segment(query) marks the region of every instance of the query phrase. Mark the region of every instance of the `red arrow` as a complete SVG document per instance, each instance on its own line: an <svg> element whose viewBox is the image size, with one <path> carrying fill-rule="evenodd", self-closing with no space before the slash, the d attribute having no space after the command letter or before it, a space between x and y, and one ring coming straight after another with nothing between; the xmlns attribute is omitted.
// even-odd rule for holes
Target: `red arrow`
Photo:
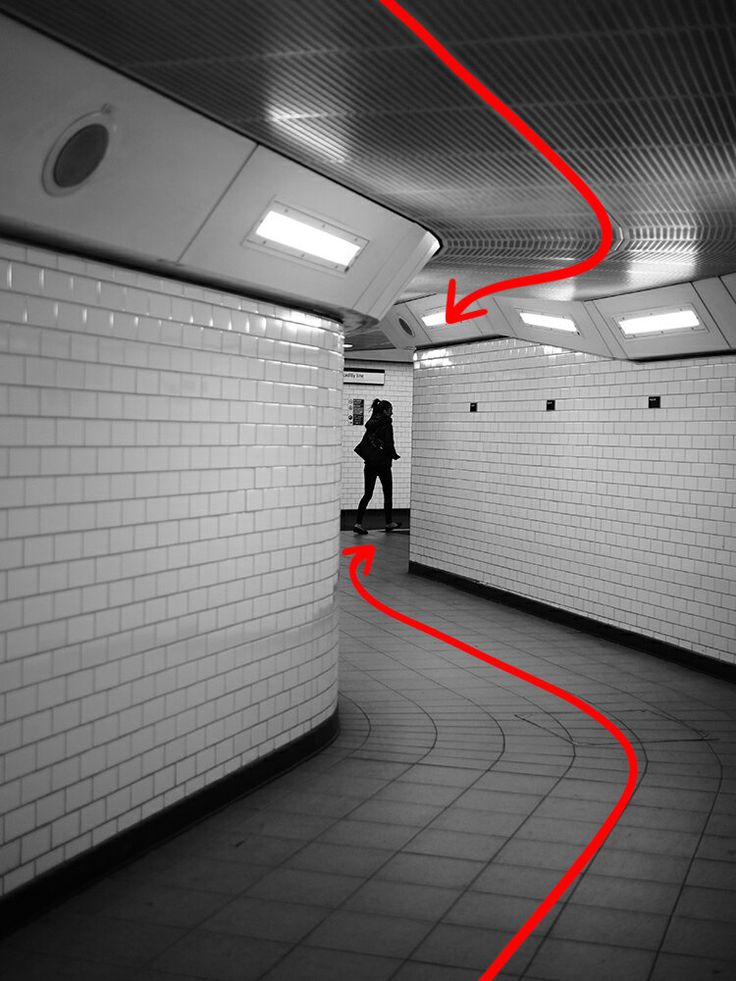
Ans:
<svg viewBox="0 0 736 981"><path fill-rule="evenodd" d="M397 18L425 44L457 77L504 119L554 166L557 170L583 197L596 215L601 231L601 241L594 253L587 258L571 266L546 272L499 281L472 292L456 302L456 279L449 279L446 304L446 324L453 324L487 314L486 308L466 312L469 306L484 297L504 290L559 280L579 275L593 268L603 260L611 248L613 236L610 220L601 202L579 175L535 132L508 106L492 92L451 54L430 32L395 0L378 0L381 4Z"/></svg>
<svg viewBox="0 0 736 981"><path fill-rule="evenodd" d="M352 556L349 572L352 583L361 597L372 606L389 617L440 640L509 674L554 695L572 705L604 727L621 745L627 757L629 768L627 783L617 802L598 831L578 857L532 914L512 937L478 981L492 981L576 878L600 848L623 812L633 794L636 785L638 770L634 749L622 731L599 711L575 695L467 644L451 636L395 610L378 600L368 592L358 578L358 571L362 563L368 576L375 554L375 545L359 545L343 549L343 554Z"/></svg>

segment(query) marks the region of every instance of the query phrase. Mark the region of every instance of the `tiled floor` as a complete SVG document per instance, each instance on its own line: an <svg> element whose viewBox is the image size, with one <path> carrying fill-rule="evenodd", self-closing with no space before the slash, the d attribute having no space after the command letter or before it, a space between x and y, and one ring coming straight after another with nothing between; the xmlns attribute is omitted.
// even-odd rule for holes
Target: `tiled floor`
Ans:
<svg viewBox="0 0 736 981"><path fill-rule="evenodd" d="M624 784L626 763L613 738L567 704L374 611L353 592L343 559L342 734L330 748L273 783L233 804L7 939L0 949L0 975L10 981L65 978L81 981L187 981L200 978L233 981L475 981L597 830ZM374 534L378 549L367 587L385 602L588 700L620 725L635 745L641 768L640 786L621 821L583 875L498 977L531 981L694 981L736 978L736 687L407 574L407 535Z"/></svg>

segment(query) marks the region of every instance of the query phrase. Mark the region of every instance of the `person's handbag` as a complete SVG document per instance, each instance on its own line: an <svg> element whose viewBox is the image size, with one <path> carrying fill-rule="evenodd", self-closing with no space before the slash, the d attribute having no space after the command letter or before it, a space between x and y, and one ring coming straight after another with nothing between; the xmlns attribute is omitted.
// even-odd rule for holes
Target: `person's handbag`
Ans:
<svg viewBox="0 0 736 981"><path fill-rule="evenodd" d="M382 465L385 461L385 452L384 445L381 440L367 432L366 432L359 444L354 447L354 452L360 456L367 464L377 467Z"/></svg>

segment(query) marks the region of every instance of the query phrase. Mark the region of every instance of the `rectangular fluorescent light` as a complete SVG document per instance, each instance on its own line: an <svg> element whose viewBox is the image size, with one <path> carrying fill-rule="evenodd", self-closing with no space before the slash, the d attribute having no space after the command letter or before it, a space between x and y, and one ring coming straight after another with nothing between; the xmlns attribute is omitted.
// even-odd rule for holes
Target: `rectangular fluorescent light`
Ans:
<svg viewBox="0 0 736 981"><path fill-rule="evenodd" d="M421 317L423 322L427 327L446 326L446 310L441 310Z"/></svg>
<svg viewBox="0 0 736 981"><path fill-rule="evenodd" d="M523 322L528 325L541 327L570 332L578 333L577 329L573 320L569 318L551 316L529 312L520 311L519 315Z"/></svg>
<svg viewBox="0 0 736 981"><path fill-rule="evenodd" d="M297 212L291 208L275 202L247 239L262 245L269 246L299 257L317 261L345 271L368 241L344 231L317 218Z"/></svg>
<svg viewBox="0 0 736 981"><path fill-rule="evenodd" d="M689 308L662 313L625 318L616 318L621 330L627 337L681 330L691 330L703 327L695 311Z"/></svg>

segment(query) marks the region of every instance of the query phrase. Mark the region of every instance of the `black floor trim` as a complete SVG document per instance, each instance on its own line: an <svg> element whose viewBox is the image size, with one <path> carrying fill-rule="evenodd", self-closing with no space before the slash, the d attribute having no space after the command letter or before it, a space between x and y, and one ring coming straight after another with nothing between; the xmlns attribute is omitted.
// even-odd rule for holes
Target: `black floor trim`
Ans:
<svg viewBox="0 0 736 981"><path fill-rule="evenodd" d="M450 572L410 561L408 570L412 574L439 581L454 587L521 610L534 616L560 623L620 645L663 659L674 662L693 670L736 683L736 665L725 662L631 631L621 628L495 587L490 586Z"/></svg>
<svg viewBox="0 0 736 981"><path fill-rule="evenodd" d="M315 729L286 746L221 779L110 839L40 876L0 899L0 936L4 936L139 856L147 850L176 835L213 812L272 780L322 750L339 735L339 720L337 707L332 715Z"/></svg>
<svg viewBox="0 0 736 981"><path fill-rule="evenodd" d="M385 523L383 508L368 508L364 521L364 526L370 530L383 530ZM357 510L341 510L340 531L351 531L357 517ZM393 520L401 522L404 529L410 529L410 509L404 508L392 508Z"/></svg>

